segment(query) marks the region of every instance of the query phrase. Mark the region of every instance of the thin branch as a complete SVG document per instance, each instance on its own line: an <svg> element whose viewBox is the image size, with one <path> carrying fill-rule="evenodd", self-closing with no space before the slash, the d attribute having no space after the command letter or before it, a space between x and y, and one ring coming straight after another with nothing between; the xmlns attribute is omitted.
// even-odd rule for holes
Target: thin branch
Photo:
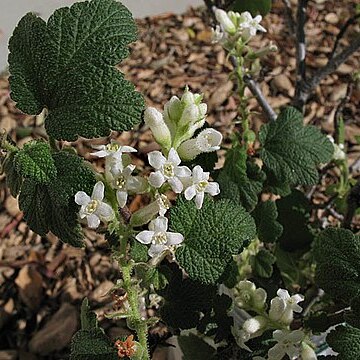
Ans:
<svg viewBox="0 0 360 360"><path fill-rule="evenodd" d="M277 117L277 115L270 105L267 101L260 88L256 81L249 76L247 75L248 76L244 76L244 81L263 109L266 116L269 121L275 121Z"/></svg>
<svg viewBox="0 0 360 360"><path fill-rule="evenodd" d="M344 109L347 103L350 101L352 94L354 86L354 83L350 83L347 87L346 95L345 96L340 102L335 112L334 119L334 127L336 130L338 129L338 125ZM334 137L335 143L339 143L339 135L338 131L336 131L335 132Z"/></svg>
<svg viewBox="0 0 360 360"><path fill-rule="evenodd" d="M335 55L339 42L342 38L346 32L349 27L350 26L356 23L359 18L360 20L360 13L358 13L347 20L347 21L342 27L336 38L333 48L330 54L329 55L329 59L332 59Z"/></svg>
<svg viewBox="0 0 360 360"><path fill-rule="evenodd" d="M295 34L296 32L296 24L293 15L290 0L283 0L283 2L285 6L287 19L288 19L288 25L290 29L291 34Z"/></svg>
<svg viewBox="0 0 360 360"><path fill-rule="evenodd" d="M296 87L296 91L295 98L299 94L301 87L302 82L306 82L306 43L305 26L307 18L306 13L307 6L308 0L299 0L298 4L297 13L297 24L296 28L297 46L296 58L297 72Z"/></svg>
<svg viewBox="0 0 360 360"><path fill-rule="evenodd" d="M301 110L306 103L313 89L327 76L332 73L352 55L360 49L360 34L352 41L353 42L340 53L328 61L328 62L324 67L320 69L313 75L309 81L302 81L299 86L298 93L297 91L294 101L294 105Z"/></svg>

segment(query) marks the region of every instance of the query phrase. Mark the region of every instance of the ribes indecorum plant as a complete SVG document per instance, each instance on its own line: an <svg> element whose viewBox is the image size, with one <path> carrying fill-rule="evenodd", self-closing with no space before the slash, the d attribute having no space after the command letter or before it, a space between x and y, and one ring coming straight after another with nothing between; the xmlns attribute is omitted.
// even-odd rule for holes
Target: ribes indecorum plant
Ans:
<svg viewBox="0 0 360 360"><path fill-rule="evenodd" d="M105 315L112 319L124 319L132 335L111 341L100 327L86 298L81 307L81 329L73 337L70 359L149 359L148 329L161 319L177 335L185 360L206 359L297 359L316 359L316 352L326 345L313 342L313 335L338 324L327 336L326 344L339 354L339 359L357 359L360 352L360 239L349 230L330 228L323 231L310 226L311 206L299 188L317 184L319 179L317 167L331 161L343 166L346 156L339 145L333 143L314 126L304 126L302 113L291 107L281 110L274 120L262 126L257 135L251 129L252 114L248 109L244 78L259 71L260 58L277 48L271 44L265 49L254 51L249 43L257 31L267 31L260 24L261 16L252 17L249 12L237 13L215 9L215 16L219 23L214 32L214 39L222 44L232 58L239 99L239 121L235 121L231 147L227 148L223 168L214 169L223 134L206 124L207 105L202 95L192 93L187 87L180 98L174 96L164 106L163 111L144 107L143 97L115 66L128 55L128 45L136 39L136 27L130 12L116 0L93 0L57 10L46 22L31 13L24 16L15 30L9 45L11 97L22 112L33 115L45 112L47 140L33 140L19 149L6 134L2 134L1 147L6 155L2 165L11 194L19 199L19 205L30 228L44 237L49 231L71 246L83 246L82 221L94 229L101 228L121 269L121 275L111 292L121 291L116 311ZM98 173L62 141L75 141L78 137L95 138L109 135L111 131L130 130L144 118L160 148L148 154L148 163L155 170L146 177L134 168L130 154L138 150L112 140L108 145L97 145L92 155L105 160L104 172ZM144 194L143 206L132 214L127 207L128 199L135 194ZM143 304L157 310L158 318L148 318ZM311 295L318 286L325 290L326 296ZM305 293L306 311L298 304L304 301L304 295L295 291Z"/></svg>

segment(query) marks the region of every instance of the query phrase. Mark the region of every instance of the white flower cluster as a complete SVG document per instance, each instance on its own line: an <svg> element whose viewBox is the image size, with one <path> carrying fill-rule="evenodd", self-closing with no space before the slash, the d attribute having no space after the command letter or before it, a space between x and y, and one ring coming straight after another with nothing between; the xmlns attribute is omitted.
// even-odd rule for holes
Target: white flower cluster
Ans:
<svg viewBox="0 0 360 360"><path fill-rule="evenodd" d="M293 313L302 311L302 307L297 304L305 299L300 293L290 296L287 290L281 289L277 290L277 296L272 299L270 303L270 309L266 313L266 302L267 294L265 290L261 288L256 288L255 284L247 280L242 281L234 288L232 296L234 300L235 307L232 311L232 315L234 319L234 325L232 329L233 334L239 347L252 351L245 343L251 339L262 335L267 330L272 329L276 329L273 333L273 338L278 343L268 351L268 360L281 360L286 354L292 360L300 357L304 360L312 360L316 359L316 355L313 349L308 343L305 333L301 330L296 330L292 331L288 328L293 320ZM255 317L250 316L246 311L251 311L257 313ZM260 357L256 357L253 359L262 360L266 360Z"/></svg>
<svg viewBox="0 0 360 360"><path fill-rule="evenodd" d="M118 143L112 140L110 144L106 145L94 146L98 151L91 154L105 159L105 178L112 188L116 190L116 195L119 207L123 208L126 204L129 193L144 193L148 187L147 181L143 178L139 176L132 176L135 166L130 164L131 160L129 156L123 153L136 152L136 149L129 146L122 146ZM81 208L79 214L81 219L86 218L90 228L96 228L100 225L100 221L110 221L114 217L114 213L110 205L103 202L104 196L105 186L103 182L99 181L95 186L91 198L83 191L76 192L75 201Z"/></svg>
<svg viewBox="0 0 360 360"><path fill-rule="evenodd" d="M204 126L207 112L207 105L202 102L202 95L198 94L194 94L186 88L184 93L180 100L177 96L174 96L165 104L163 113L154 108L150 107L145 110L144 117L145 122L150 128L156 141L162 147L164 154L168 154L171 148L174 148L178 153L181 159L185 161L193 160L199 154L218 150L222 139L221 133L211 128L208 128L202 131L194 138L193 137L196 131Z"/></svg>
<svg viewBox="0 0 360 360"><path fill-rule="evenodd" d="M238 41L247 42L251 37L255 36L258 31L266 32L266 29L262 26L260 24L262 17L260 14L253 18L251 14L247 11L240 14L236 12L231 11L227 12L221 9L216 9L215 14L216 18L219 23L213 31L213 42L219 42L227 47L226 44L234 44Z"/></svg>
<svg viewBox="0 0 360 360"><path fill-rule="evenodd" d="M333 160L337 161L341 161L346 159L346 154L344 150L344 144L336 144L334 139L331 135L327 135L328 139L330 140L333 145L334 149L333 158Z"/></svg>

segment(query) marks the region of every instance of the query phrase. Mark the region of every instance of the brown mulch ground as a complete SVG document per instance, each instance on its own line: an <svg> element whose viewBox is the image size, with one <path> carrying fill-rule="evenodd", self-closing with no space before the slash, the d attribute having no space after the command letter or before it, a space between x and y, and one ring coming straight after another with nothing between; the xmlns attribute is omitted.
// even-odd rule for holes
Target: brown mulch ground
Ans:
<svg viewBox="0 0 360 360"><path fill-rule="evenodd" d="M102 236L86 229L86 249L75 249L62 244L52 235L42 238L28 229L17 206L17 201L8 194L3 176L0 177L0 359L65 359L68 349L69 340L78 327L78 307L83 297L88 295L92 305L100 315L112 306L112 299L104 295L119 275L116 264L109 256L109 250ZM209 122L226 136L233 131L232 123L236 115L237 99L232 93L233 85L227 78L231 68L221 47L211 43L211 32L206 15L200 10L189 10L185 15L167 14L139 21L140 39L133 47L132 56L120 67L145 96L147 104L161 108L172 95L180 95L187 84L193 91L204 93L204 100L209 106ZM263 71L259 82L271 105L276 109L289 103L294 92L295 66L295 41L288 28L281 1L276 1L272 13L263 22L268 31L266 35L254 39L254 46L261 48L273 40L278 46L281 52L268 56L263 62ZM335 36L353 11L354 2L342 0L335 14L332 1L319 1L310 4L309 19L307 27L309 50L307 61L311 71L325 64ZM333 134L335 112L347 89L347 85L354 71L359 70L360 54L358 53L319 86L307 107L306 122L318 125L326 132ZM43 118L22 115L14 106L9 97L7 76L0 78L0 128L5 128L19 144L44 135ZM354 135L360 135L360 89L355 89L350 100L344 107L343 116L346 123L346 138L350 155L350 163L360 156L360 146L356 142ZM138 166L144 167L147 152L156 148L147 129L143 127L138 132L121 134L120 140L141 150L135 161ZM125 331L122 323L104 320L102 324L113 339ZM90 145L88 141L79 140L75 145L82 156L89 160ZM254 118L253 126L258 129L264 120L260 115ZM260 111L255 100L251 100L250 108ZM166 351L159 351L159 359L166 359ZM157 337L165 329L157 329L153 339ZM133 208L138 207L138 199L134 199ZM344 40L340 45L347 45L350 40ZM337 221L329 215L329 221ZM324 199L320 192L317 197Z"/></svg>

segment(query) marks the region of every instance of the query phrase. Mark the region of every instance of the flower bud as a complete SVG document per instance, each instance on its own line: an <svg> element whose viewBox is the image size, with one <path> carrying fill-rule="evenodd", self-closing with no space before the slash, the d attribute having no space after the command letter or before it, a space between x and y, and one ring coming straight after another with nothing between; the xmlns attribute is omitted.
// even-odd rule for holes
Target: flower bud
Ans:
<svg viewBox="0 0 360 360"><path fill-rule="evenodd" d="M196 158L201 152L198 146L197 145L197 140L195 139L189 139L191 140L187 140L181 144L177 150L178 154L183 161L190 161Z"/></svg>
<svg viewBox="0 0 360 360"><path fill-rule="evenodd" d="M210 128L204 130L197 136L196 140L196 144L200 151L201 152L212 152L220 149L220 145L222 141L222 134L218 131Z"/></svg>
<svg viewBox="0 0 360 360"><path fill-rule="evenodd" d="M304 360L317 360L317 356L315 352L312 347L307 344L308 343L302 342L301 345L302 350L301 351L301 359Z"/></svg>
<svg viewBox="0 0 360 360"><path fill-rule="evenodd" d="M144 119L145 123L149 126L157 143L167 150L171 149L171 136L170 131L168 127L164 121L163 116L157 109L150 107L145 110Z"/></svg>
<svg viewBox="0 0 360 360"><path fill-rule="evenodd" d="M256 316L254 317L249 319L244 322L243 327L243 328L248 334L258 336L266 329L267 324L267 320L265 317L261 316Z"/></svg>
<svg viewBox="0 0 360 360"><path fill-rule="evenodd" d="M179 98L175 96L171 96L173 97L166 103L164 107L165 113L165 120L167 120L171 122L177 123L181 116L182 112L183 106Z"/></svg>
<svg viewBox="0 0 360 360"><path fill-rule="evenodd" d="M200 116L200 113L199 108L197 105L193 104L190 104L185 107L183 112L179 121L179 125L180 127L188 125L195 123L199 120Z"/></svg>
<svg viewBox="0 0 360 360"><path fill-rule="evenodd" d="M234 35L236 32L236 27L228 15L224 10L220 9L216 9L215 11L215 15L217 20L220 24L224 31L230 34L230 35Z"/></svg>
<svg viewBox="0 0 360 360"><path fill-rule="evenodd" d="M191 105L195 103L195 98L193 93L189 91L188 87L186 87L186 88L183 95L181 99L181 103L186 106L189 105Z"/></svg>

